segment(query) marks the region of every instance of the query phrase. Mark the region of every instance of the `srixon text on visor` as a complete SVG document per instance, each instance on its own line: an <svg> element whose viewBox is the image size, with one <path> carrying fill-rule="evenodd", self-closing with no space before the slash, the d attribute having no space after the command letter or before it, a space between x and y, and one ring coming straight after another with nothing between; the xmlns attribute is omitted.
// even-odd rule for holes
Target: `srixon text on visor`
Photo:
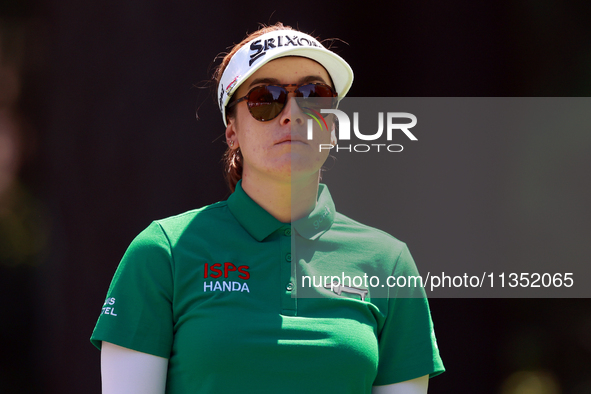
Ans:
<svg viewBox="0 0 591 394"><path fill-rule="evenodd" d="M310 46L319 47L316 43L304 37L298 37L297 35L291 36L286 35L284 36L278 36L277 39L271 38L264 40L255 40L250 46L251 53L250 56L249 66L260 57L264 56L269 49L290 46Z"/></svg>
<svg viewBox="0 0 591 394"><path fill-rule="evenodd" d="M408 130L417 124L417 120L416 116L410 113L400 112L387 112L385 118L387 119L386 130L386 135L387 141L391 141L395 130L403 132L411 141L415 141L419 140ZM377 151L400 152L404 149L401 144L384 144L374 143L370 144L341 145L319 144L319 151L335 149L336 151L361 152ZM338 141L351 140L351 126L349 118L347 114L340 110L334 109L320 109L321 114L333 114L338 118L339 124L339 128ZM379 139L382 135L384 131L384 112L378 112L378 130L373 134L362 134L359 129L359 112L353 112L353 130L356 137L361 140L366 141L374 141ZM313 120L308 118L307 125L307 136L308 140L313 140ZM410 120L410 123L395 123L394 119L403 119Z"/></svg>

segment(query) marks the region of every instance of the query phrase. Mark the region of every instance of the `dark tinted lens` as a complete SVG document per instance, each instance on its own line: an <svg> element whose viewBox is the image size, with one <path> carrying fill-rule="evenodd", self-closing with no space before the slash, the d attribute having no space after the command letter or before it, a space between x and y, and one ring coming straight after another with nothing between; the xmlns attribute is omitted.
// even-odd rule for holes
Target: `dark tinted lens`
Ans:
<svg viewBox="0 0 591 394"><path fill-rule="evenodd" d="M308 84L299 87L296 91L296 97L300 97L306 99L313 99L306 105L310 107L327 109L336 107L336 93L330 86L323 84Z"/></svg>
<svg viewBox="0 0 591 394"><path fill-rule="evenodd" d="M336 94L330 86L322 84L308 84L299 87L296 92L298 97L308 98L321 97L327 98L336 96Z"/></svg>
<svg viewBox="0 0 591 394"><path fill-rule="evenodd" d="M287 91L279 86L260 86L250 91L248 99L248 107L253 117L260 121L266 121L274 119L283 109L285 105L287 96Z"/></svg>

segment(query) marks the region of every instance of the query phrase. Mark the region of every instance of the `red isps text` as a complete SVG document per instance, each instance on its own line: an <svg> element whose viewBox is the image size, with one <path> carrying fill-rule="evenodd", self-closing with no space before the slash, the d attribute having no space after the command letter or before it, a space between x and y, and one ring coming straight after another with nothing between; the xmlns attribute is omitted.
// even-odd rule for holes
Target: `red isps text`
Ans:
<svg viewBox="0 0 591 394"><path fill-rule="evenodd" d="M204 279L209 277L214 278L218 278L223 275L224 278L228 278L228 273L231 272L237 271L240 273L239 278L246 280L250 278L250 273L248 272L249 266L243 265L236 267L233 263L229 262L224 262L222 270L222 263L216 263L211 265L210 267L208 263L205 263L204 268Z"/></svg>

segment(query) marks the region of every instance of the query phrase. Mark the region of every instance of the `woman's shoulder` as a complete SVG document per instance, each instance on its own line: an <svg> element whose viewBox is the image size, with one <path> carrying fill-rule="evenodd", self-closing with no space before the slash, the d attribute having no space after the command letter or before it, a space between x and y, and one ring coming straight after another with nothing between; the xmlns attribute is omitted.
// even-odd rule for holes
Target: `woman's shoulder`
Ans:
<svg viewBox="0 0 591 394"><path fill-rule="evenodd" d="M358 236L367 237L379 243L385 242L397 245L401 247L405 246L405 243L392 235L380 229L364 224L336 211L333 227L336 230L348 233L353 233Z"/></svg>
<svg viewBox="0 0 591 394"><path fill-rule="evenodd" d="M365 272L372 272L377 276L390 275L394 272L412 274L416 273L416 266L406 243L402 241L385 231L360 222L340 213L336 213L333 225L327 235L330 234L327 240L339 245L339 250L362 261Z"/></svg>
<svg viewBox="0 0 591 394"><path fill-rule="evenodd" d="M336 212L335 219L330 231L331 235L330 238L349 248L353 248L360 251L364 254L373 256L378 260L385 258L390 261L397 261L401 256L405 256L410 254L407 244L385 231L362 223L347 216Z"/></svg>
<svg viewBox="0 0 591 394"><path fill-rule="evenodd" d="M213 219L219 216L226 214L227 209L227 201L220 201L215 203L194 209L161 219L155 220L156 223L166 226L183 226L193 222L196 220L204 220Z"/></svg>
<svg viewBox="0 0 591 394"><path fill-rule="evenodd" d="M217 229L223 228L225 224L231 223L232 218L227 207L227 201L220 201L203 207L191 210L161 219L155 220L137 237L147 239L153 239L156 237L163 237L172 242L182 236L190 233L195 234L205 234L213 232Z"/></svg>

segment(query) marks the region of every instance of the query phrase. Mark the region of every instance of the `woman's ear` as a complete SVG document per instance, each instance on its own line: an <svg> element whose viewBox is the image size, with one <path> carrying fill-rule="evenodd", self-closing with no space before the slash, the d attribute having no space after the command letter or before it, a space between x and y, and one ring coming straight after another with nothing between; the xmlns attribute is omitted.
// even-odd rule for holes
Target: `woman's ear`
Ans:
<svg viewBox="0 0 591 394"><path fill-rule="evenodd" d="M230 117L232 118L228 118L227 123L225 134L226 140L229 146L233 148L238 146L238 136L236 130L236 118L234 117Z"/></svg>
<svg viewBox="0 0 591 394"><path fill-rule="evenodd" d="M331 145L335 146L337 145L336 128L336 123L334 122L332 122L331 139Z"/></svg>

